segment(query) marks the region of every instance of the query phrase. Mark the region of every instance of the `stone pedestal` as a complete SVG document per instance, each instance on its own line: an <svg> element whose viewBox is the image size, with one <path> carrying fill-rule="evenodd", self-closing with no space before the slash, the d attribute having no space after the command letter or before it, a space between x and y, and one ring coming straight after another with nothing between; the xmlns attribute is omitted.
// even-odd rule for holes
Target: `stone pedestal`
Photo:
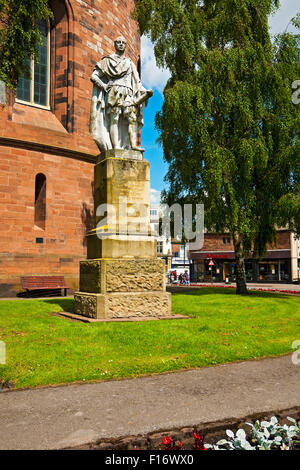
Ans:
<svg viewBox="0 0 300 470"><path fill-rule="evenodd" d="M156 239L153 237L145 235L138 235L110 234L106 235L101 232L95 229L87 234L87 259L112 258L129 258L133 257L138 258L153 258L156 253ZM129 254L134 253L134 256ZM99 239L100 235L102 239Z"/></svg>
<svg viewBox="0 0 300 470"><path fill-rule="evenodd" d="M165 262L156 257L156 239L151 235L150 222L150 172L149 163L143 159L142 153L129 151L114 151L110 150L100 157L95 167L95 222L96 228L87 234L88 259L80 263L80 286L74 297L74 312L91 318L161 317L171 315L171 305L170 294L165 292ZM98 209L103 204L107 204L114 208L114 218Z"/></svg>
<svg viewBox="0 0 300 470"><path fill-rule="evenodd" d="M170 294L165 292L165 264L163 260L153 258L137 259L101 259L84 261L80 263L80 292L75 293L75 313L84 315L93 318L111 318L165 316L170 315Z"/></svg>

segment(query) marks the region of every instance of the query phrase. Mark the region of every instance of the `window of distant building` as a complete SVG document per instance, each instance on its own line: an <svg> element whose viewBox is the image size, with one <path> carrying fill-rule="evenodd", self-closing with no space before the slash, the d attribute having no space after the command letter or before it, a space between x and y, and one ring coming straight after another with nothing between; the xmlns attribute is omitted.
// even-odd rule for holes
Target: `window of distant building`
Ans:
<svg viewBox="0 0 300 470"><path fill-rule="evenodd" d="M153 229L155 236L159 236L159 224L152 224Z"/></svg>
<svg viewBox="0 0 300 470"><path fill-rule="evenodd" d="M187 258L187 246L185 245L181 245L180 248L180 257L182 258L186 257L184 258Z"/></svg>
<svg viewBox="0 0 300 470"><path fill-rule="evenodd" d="M157 241L157 254L163 254L163 241Z"/></svg>
<svg viewBox="0 0 300 470"><path fill-rule="evenodd" d="M35 176L35 203L34 220L35 226L45 230L46 216L46 177L44 174L40 173Z"/></svg>
<svg viewBox="0 0 300 470"><path fill-rule="evenodd" d="M28 63L30 70L31 78L29 79L22 76L19 80L17 88L16 101L23 103L48 109L50 108L50 24L46 21L38 21L38 26L42 36L43 42L38 48L39 56L39 60L35 60L34 58L28 59Z"/></svg>
<svg viewBox="0 0 300 470"><path fill-rule="evenodd" d="M230 244L231 243L231 239L228 237L223 237L223 244Z"/></svg>

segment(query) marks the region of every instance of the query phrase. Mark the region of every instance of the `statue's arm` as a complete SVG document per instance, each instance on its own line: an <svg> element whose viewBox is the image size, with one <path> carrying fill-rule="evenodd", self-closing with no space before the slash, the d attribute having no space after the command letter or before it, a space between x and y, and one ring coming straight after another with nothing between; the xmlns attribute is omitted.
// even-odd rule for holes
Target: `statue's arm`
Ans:
<svg viewBox="0 0 300 470"><path fill-rule="evenodd" d="M91 77L91 81L99 88L106 92L107 90L107 84L102 80L102 76L100 70L96 67Z"/></svg>
<svg viewBox="0 0 300 470"><path fill-rule="evenodd" d="M142 99L142 102L147 99L153 96L153 90L151 89L146 90L142 84L140 77L136 68L134 64L132 62L132 72L134 76L136 83L140 84L139 85L139 90L141 94L145 97L143 101Z"/></svg>
<svg viewBox="0 0 300 470"><path fill-rule="evenodd" d="M146 91L143 86L138 72L136 67L134 63L131 60L131 67L132 73L137 84L138 82L140 89L144 89Z"/></svg>

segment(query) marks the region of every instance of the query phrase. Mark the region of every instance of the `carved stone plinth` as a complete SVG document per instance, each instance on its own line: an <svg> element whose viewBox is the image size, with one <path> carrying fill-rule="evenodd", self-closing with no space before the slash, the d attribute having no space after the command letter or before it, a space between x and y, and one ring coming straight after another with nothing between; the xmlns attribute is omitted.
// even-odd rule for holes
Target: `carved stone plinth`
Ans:
<svg viewBox="0 0 300 470"><path fill-rule="evenodd" d="M169 293L163 292L123 292L107 294L101 294L79 293L74 294L75 304L74 313L96 319L107 318L158 317L169 316L171 309L171 297Z"/></svg>
<svg viewBox="0 0 300 470"><path fill-rule="evenodd" d="M163 260L155 258L151 259L97 259L80 262L80 292L75 292L75 307L74 312L92 318L112 318L169 316L170 312L170 294L165 292L165 264Z"/></svg>
<svg viewBox="0 0 300 470"><path fill-rule="evenodd" d="M89 260L80 262L80 292L99 293L134 292L148 292L152 291L163 292L165 289L165 264L163 260L154 258L152 259L101 259Z"/></svg>
<svg viewBox="0 0 300 470"><path fill-rule="evenodd" d="M134 159L131 151L115 151L109 150L95 166L95 218L96 228L87 234L88 260L80 262L80 286L74 297L74 313L93 318L161 317L171 315L171 295L165 291L165 262L156 256L156 239L151 235L150 224L150 192L149 163L136 155ZM103 224L104 213L97 210L101 204L109 204L115 208L115 218L113 222L109 220ZM129 213L124 218L124 211L119 206L120 198L125 198L128 210L141 205L140 213L136 214ZM129 227L139 219L139 233L132 234Z"/></svg>

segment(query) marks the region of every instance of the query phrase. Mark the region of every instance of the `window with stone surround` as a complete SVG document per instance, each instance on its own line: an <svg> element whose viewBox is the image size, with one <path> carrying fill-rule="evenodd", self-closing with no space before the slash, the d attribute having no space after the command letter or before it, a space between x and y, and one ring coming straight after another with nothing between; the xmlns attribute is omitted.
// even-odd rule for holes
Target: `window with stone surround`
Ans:
<svg viewBox="0 0 300 470"><path fill-rule="evenodd" d="M29 79L24 76L20 78L17 88L16 101L34 106L50 109L50 24L46 21L38 21L38 26L42 35L43 43L38 47L39 57L38 61L31 58L28 59L28 63L30 70L31 78Z"/></svg>

